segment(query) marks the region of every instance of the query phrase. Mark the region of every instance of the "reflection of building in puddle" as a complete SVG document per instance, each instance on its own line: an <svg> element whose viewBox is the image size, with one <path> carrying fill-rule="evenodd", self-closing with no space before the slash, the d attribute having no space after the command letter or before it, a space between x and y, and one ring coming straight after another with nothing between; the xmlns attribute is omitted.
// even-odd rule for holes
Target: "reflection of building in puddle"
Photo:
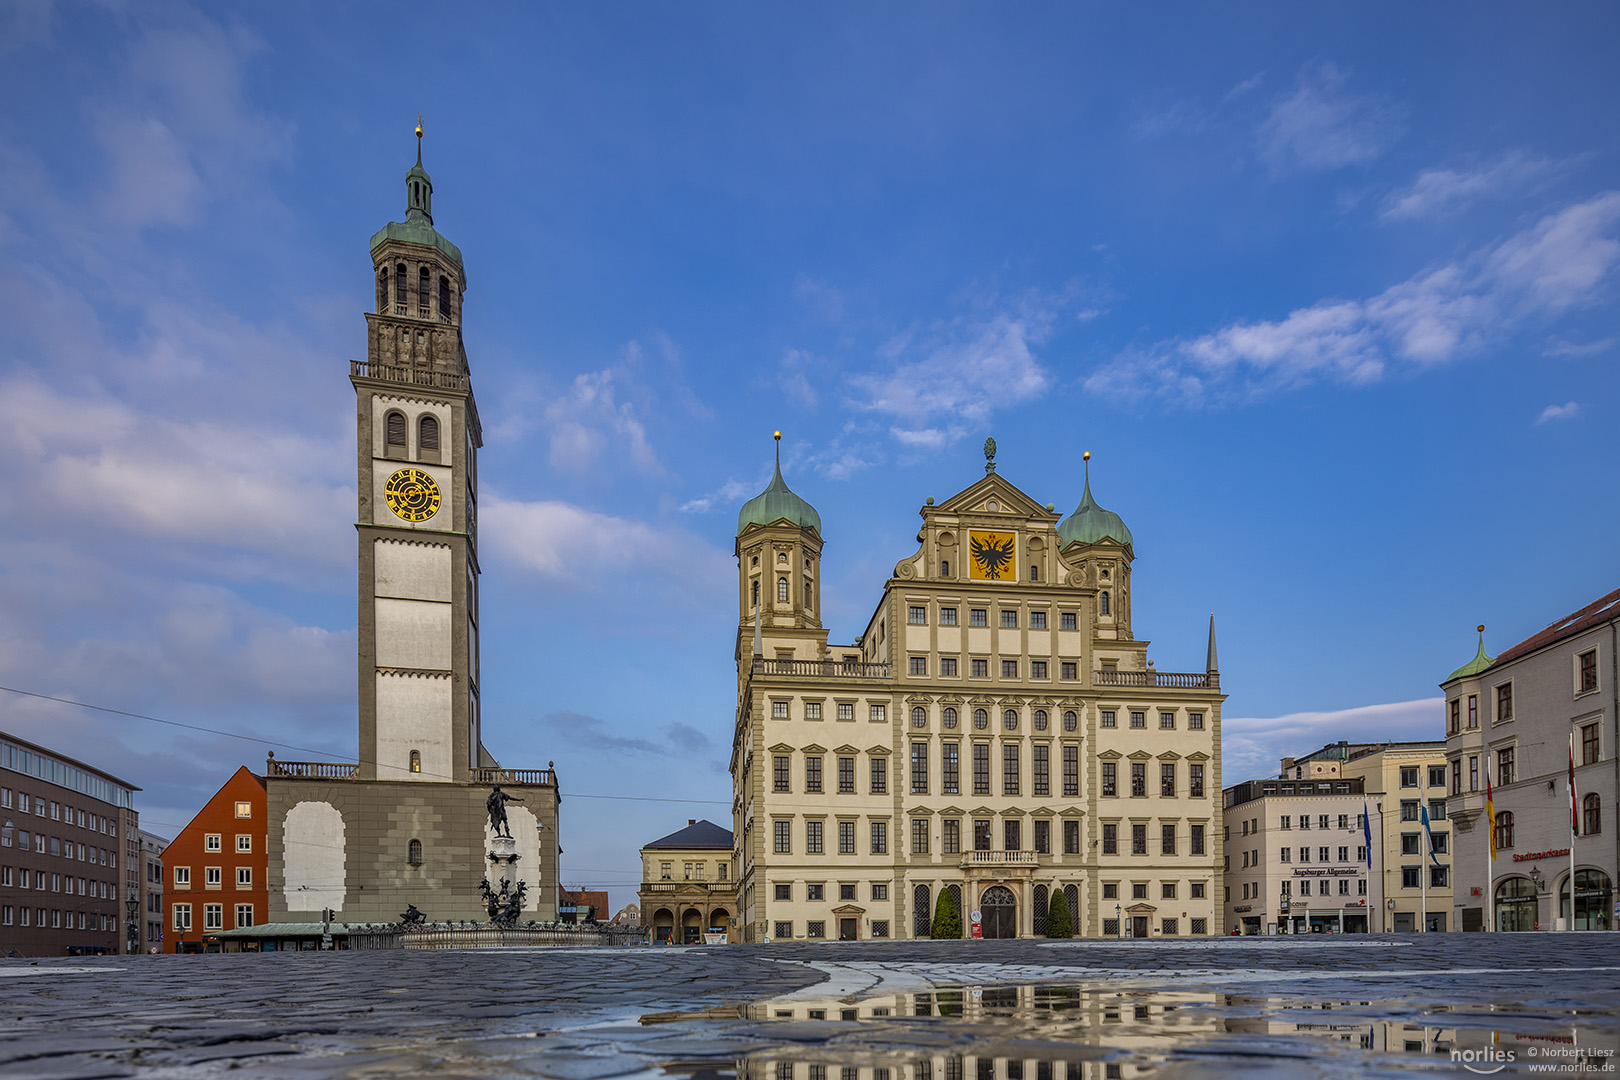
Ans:
<svg viewBox="0 0 1620 1080"><path fill-rule="evenodd" d="M793 1036L778 1048L751 1055L737 1064L739 1080L1105 1080L1143 1075L1177 1046L1222 1030L1212 1008L1221 999L1214 993L1122 993L1056 985L941 988L852 999L810 998L797 994L741 1006L739 1013L750 1020L793 1022ZM864 1021L844 1039L833 1034L811 1043L804 1026ZM917 1025L915 1018L942 1020L946 1025Z"/></svg>
<svg viewBox="0 0 1620 1080"><path fill-rule="evenodd" d="M1225 1030L1232 1034L1295 1035L1313 1037L1368 1051L1448 1055L1458 1036L1455 1028L1379 1018L1365 1014L1389 1010L1388 1004L1366 1000L1313 1001L1290 998L1228 995L1225 1004L1259 1014L1232 1016L1225 1020Z"/></svg>

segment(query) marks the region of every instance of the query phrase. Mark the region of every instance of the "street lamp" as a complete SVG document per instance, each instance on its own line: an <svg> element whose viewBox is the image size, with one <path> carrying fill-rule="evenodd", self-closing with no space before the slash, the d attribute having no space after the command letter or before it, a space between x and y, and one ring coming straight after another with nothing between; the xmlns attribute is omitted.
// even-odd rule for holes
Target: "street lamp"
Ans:
<svg viewBox="0 0 1620 1080"><path fill-rule="evenodd" d="M140 902L133 886L125 902L127 913L127 935L128 945L125 953L132 955L137 953L139 949L139 940L138 917Z"/></svg>
<svg viewBox="0 0 1620 1080"><path fill-rule="evenodd" d="M1123 930L1124 928L1122 917L1122 905L1116 902L1116 925L1119 938L1124 938Z"/></svg>

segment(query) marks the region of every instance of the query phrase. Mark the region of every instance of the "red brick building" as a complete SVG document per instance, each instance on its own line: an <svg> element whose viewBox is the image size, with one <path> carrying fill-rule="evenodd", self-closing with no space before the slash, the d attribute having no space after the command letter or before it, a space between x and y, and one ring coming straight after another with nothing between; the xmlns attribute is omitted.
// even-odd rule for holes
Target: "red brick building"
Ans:
<svg viewBox="0 0 1620 1080"><path fill-rule="evenodd" d="M167 879L163 897L168 910L165 951L180 952L218 951L217 942L211 940L217 932L266 922L268 911L267 799L265 781L242 766L167 847L163 857Z"/></svg>

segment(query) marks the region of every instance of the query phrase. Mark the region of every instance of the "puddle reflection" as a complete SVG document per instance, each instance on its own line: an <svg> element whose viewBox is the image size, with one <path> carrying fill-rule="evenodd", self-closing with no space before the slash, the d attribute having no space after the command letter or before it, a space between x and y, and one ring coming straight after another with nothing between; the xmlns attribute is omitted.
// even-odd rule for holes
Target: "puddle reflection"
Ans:
<svg viewBox="0 0 1620 1080"><path fill-rule="evenodd" d="M1265 1065L1306 1076L1475 1066L1476 1070L1517 1072L1551 1064L1565 1066L1545 1071L1613 1075L1620 1036L1611 1013L1484 1006L1465 1009L1396 1000L1330 1000L1204 992L1132 992L1063 984L955 986L901 993L817 998L803 992L705 1013L645 1017L643 1023L703 1020L725 1024L733 1037L748 1033L756 1045L729 1062L664 1062L664 1072L686 1076L735 1076L742 1080L1106 1080L1179 1074L1185 1066L1202 1064L1205 1072L1247 1071Z"/></svg>

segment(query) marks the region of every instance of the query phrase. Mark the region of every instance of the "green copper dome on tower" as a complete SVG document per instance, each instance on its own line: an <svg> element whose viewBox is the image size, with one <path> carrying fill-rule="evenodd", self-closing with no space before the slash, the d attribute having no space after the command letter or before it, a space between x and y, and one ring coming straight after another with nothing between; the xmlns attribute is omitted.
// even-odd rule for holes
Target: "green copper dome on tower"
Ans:
<svg viewBox="0 0 1620 1080"><path fill-rule="evenodd" d="M435 247L464 271L460 249L435 230L432 215L432 181L422 164L422 147L423 130L420 117L415 133L418 140L418 155L416 163L407 173L407 210L404 223L391 222L373 236L370 245L372 252L388 239Z"/></svg>
<svg viewBox="0 0 1620 1080"><path fill-rule="evenodd" d="M1476 655L1472 660L1449 675L1440 685L1444 685L1458 679L1476 676L1490 667L1494 662L1496 658L1487 655L1483 642L1484 625L1477 627L1479 634L1479 641Z"/></svg>
<svg viewBox="0 0 1620 1080"><path fill-rule="evenodd" d="M775 432L777 444L775 472L772 481L763 492L743 505L739 514L737 533L738 537L751 525L767 526L784 519L795 526L811 529L820 535L821 521L814 507L790 490L783 477L780 466L780 432Z"/></svg>
<svg viewBox="0 0 1620 1080"><path fill-rule="evenodd" d="M1089 483L1089 451L1084 454L1086 473L1084 493L1077 509L1056 526L1061 546L1065 548L1072 543L1094 544L1104 539L1111 539L1125 547L1133 547L1132 535L1118 514L1100 507L1093 498Z"/></svg>

